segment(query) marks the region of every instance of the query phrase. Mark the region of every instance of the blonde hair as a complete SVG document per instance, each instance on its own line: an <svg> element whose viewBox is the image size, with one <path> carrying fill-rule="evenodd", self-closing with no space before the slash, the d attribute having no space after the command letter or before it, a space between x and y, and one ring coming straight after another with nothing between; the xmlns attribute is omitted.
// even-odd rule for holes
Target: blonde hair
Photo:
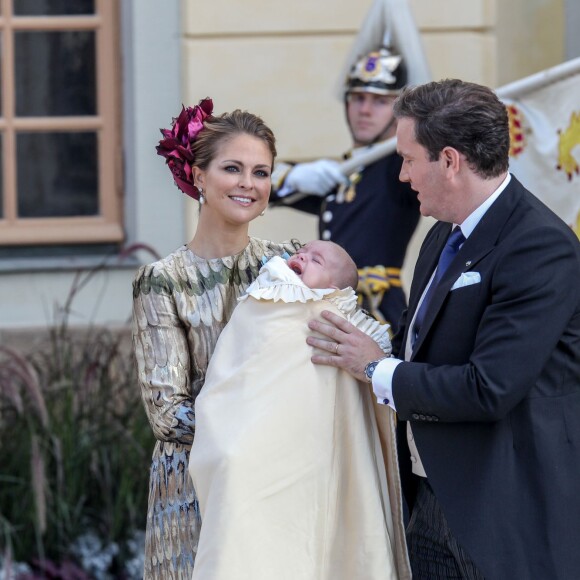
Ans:
<svg viewBox="0 0 580 580"><path fill-rule="evenodd" d="M207 118L204 122L204 128L198 135L192 146L192 150L194 157L193 165L203 170L207 168L216 155L219 147L222 143L240 134L246 134L260 139L266 144L272 155L272 166L276 155L275 138L272 131L260 117L248 112L237 109L232 112Z"/></svg>

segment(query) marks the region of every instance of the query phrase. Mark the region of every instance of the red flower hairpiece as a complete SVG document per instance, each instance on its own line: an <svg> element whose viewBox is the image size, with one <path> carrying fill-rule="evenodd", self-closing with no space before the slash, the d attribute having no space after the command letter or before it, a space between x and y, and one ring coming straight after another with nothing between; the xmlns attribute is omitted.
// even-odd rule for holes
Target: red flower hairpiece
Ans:
<svg viewBox="0 0 580 580"><path fill-rule="evenodd" d="M199 200L199 192L193 184L192 168L194 157L192 150L192 145L196 138L203 128L203 123L205 119L211 116L213 109L213 101L209 98L201 100L195 107L183 107L179 117L172 119L171 129L160 129L163 138L156 147L157 154L165 158L172 174L176 185L182 192L195 199Z"/></svg>

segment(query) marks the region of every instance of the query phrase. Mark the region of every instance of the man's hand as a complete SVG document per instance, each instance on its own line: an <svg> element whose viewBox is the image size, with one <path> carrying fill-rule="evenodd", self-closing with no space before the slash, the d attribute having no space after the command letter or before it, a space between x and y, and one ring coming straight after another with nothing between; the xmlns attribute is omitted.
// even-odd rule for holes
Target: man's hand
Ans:
<svg viewBox="0 0 580 580"><path fill-rule="evenodd" d="M317 320L310 321L308 326L312 330L323 335L323 339L311 335L307 339L308 344L325 352L327 354L315 354L311 359L313 363L337 367L343 369L360 381L367 381L363 371L368 363L384 357L384 353L373 339L339 316L329 311L323 311L322 316L328 323L324 323Z"/></svg>
<svg viewBox="0 0 580 580"><path fill-rule="evenodd" d="M288 188L294 191L320 196L324 196L335 188L341 183L348 183L348 179L341 173L339 163L335 161L324 159L312 162L296 164L288 174L284 182L284 188Z"/></svg>

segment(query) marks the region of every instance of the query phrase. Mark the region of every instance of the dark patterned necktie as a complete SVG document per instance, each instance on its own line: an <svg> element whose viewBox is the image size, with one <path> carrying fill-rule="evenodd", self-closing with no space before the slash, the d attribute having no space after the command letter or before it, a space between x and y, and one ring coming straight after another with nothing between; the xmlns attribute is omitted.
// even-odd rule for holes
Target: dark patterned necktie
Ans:
<svg viewBox="0 0 580 580"><path fill-rule="evenodd" d="M455 257L460 247L466 240L459 226L456 226L450 235L440 255L436 271L432 281L416 314L413 330L413 345L418 335L428 309L429 303L436 287L447 269Z"/></svg>

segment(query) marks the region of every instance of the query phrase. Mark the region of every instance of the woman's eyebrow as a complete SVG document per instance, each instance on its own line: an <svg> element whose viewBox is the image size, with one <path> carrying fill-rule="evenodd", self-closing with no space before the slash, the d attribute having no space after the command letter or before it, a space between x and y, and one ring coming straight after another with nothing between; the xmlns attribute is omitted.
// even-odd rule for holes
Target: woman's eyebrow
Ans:
<svg viewBox="0 0 580 580"><path fill-rule="evenodd" d="M242 166L245 164L241 161L236 159L225 159L221 161L224 164L228 164L233 163ZM271 165L259 163L252 167L257 168L261 168L259 169L265 168L269 169Z"/></svg>

